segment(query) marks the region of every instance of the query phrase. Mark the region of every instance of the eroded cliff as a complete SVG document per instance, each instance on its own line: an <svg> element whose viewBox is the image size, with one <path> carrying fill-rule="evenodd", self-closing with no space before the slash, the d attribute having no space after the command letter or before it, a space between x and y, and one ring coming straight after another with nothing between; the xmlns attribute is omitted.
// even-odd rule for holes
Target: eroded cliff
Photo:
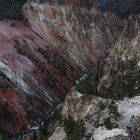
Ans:
<svg viewBox="0 0 140 140"><path fill-rule="evenodd" d="M98 7L100 6L98 1L85 1L87 0L79 1L63 1L29 1L23 6L22 11L24 18L24 22L18 21L5 22L1 21L0 24L0 59L1 57L0 66L0 90L1 88L0 94L1 96L0 101L1 107L0 111L2 115L0 121L0 128L13 134L20 130L28 130L34 124L40 123L50 112L55 102L60 103L72 86L76 84L75 80L88 71L92 71L96 73L97 77L97 90L101 92L104 96L109 97L115 95L111 88L114 86L113 82L119 80L118 75L125 72L127 68L126 66L120 68L120 65L126 64L126 60L130 57L136 58L137 65L139 60L139 46L140 36L139 32L140 16L129 12L130 16L126 18L122 18L113 13L107 12L101 12ZM12 120L13 123L8 123Z"/></svg>

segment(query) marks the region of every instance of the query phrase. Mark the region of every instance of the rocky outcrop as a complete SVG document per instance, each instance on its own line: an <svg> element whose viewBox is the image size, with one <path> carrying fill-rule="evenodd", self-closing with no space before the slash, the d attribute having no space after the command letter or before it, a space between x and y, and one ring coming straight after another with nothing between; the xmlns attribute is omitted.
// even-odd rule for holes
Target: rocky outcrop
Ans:
<svg viewBox="0 0 140 140"><path fill-rule="evenodd" d="M55 139L62 140L67 140L66 135L62 127L57 127L54 132L53 135L48 139L51 140L57 140Z"/></svg>
<svg viewBox="0 0 140 140"><path fill-rule="evenodd" d="M110 110L109 112L108 106L111 101L111 99L106 99L93 96L89 95L84 95L75 90L75 88L71 88L73 89L67 94L63 107L62 111L62 115L65 117L71 116L75 121L82 120L80 119L84 120L86 131L85 137L83 137L83 139L88 140L92 138L95 140L130 140L128 139L138 140L139 138L139 118L140 114L139 109L139 105L140 97L138 96L130 99L126 98L125 100L119 100L115 101L118 107L118 111L120 115L118 120L117 118L114 122L113 122L116 126L110 129L107 126L105 122L106 118L110 117L110 119L112 115L109 114ZM62 131L63 127L55 130L52 137L58 136L56 135L59 134L59 140L64 139L61 137L65 134ZM104 104L108 105L103 107L103 103Z"/></svg>

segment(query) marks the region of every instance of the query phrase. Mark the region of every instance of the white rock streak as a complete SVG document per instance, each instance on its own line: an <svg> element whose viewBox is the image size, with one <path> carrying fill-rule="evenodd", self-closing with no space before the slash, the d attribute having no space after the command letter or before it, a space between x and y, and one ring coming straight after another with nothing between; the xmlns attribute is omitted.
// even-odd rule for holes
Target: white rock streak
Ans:
<svg viewBox="0 0 140 140"><path fill-rule="evenodd" d="M107 130L107 129L103 127L99 127L101 128L96 129L95 134L93 136L94 140L105 140L107 138L112 138L112 137L121 135L122 136L128 136L128 135L124 129L117 129Z"/></svg>
<svg viewBox="0 0 140 140"><path fill-rule="evenodd" d="M8 77L6 78L9 78L13 83L17 83L18 87L20 87L26 92L29 90L28 85L21 79L23 78L17 75L16 74L15 72L10 69L7 65L0 61L0 71Z"/></svg>

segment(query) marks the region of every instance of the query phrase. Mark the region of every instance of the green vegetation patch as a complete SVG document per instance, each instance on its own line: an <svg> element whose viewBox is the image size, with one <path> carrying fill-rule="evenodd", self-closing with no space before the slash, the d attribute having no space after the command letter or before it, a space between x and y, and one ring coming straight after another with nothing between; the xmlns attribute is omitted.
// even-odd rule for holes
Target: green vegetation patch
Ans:
<svg viewBox="0 0 140 140"><path fill-rule="evenodd" d="M72 117L69 116L69 117L64 118L62 122L62 126L63 126L65 131L68 138L68 140L80 140L83 136L85 134L86 130L84 126L84 122L82 121L74 121Z"/></svg>

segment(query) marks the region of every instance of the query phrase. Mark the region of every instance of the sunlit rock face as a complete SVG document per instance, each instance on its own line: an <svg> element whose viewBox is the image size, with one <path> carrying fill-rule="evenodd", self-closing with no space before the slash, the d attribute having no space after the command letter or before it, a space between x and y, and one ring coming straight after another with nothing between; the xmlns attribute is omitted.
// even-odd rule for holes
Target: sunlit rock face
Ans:
<svg viewBox="0 0 140 140"><path fill-rule="evenodd" d="M102 13L98 8L100 3L92 0L88 1L87 0L79 1L81 0L63 1L41 1L28 1L22 8L22 14L24 18L22 21L0 22L0 116L0 129L2 129L13 134L20 130L29 130L32 125L39 123L50 113L55 102L61 102L67 93L75 83L75 80L81 76L84 73L90 70L96 71L98 67L100 70L99 76L100 78L108 76L108 79L102 78L98 88L101 90L108 87L115 76L109 72L113 66L114 62L119 62L116 58L118 55L122 58L128 54L130 55L134 55L136 50L138 50L139 34L139 15L126 19L122 19L112 13ZM120 53L114 51L119 48ZM10 117L13 123L10 123ZM108 57L110 61L106 61ZM139 56L139 51L136 52ZM114 52L116 57L113 57Z"/></svg>

